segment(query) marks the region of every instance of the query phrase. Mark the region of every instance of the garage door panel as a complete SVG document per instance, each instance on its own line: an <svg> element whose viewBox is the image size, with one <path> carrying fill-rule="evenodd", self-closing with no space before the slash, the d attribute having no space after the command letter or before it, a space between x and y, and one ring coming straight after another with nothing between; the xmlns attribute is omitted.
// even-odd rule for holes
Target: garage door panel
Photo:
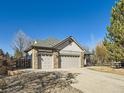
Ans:
<svg viewBox="0 0 124 93"><path fill-rule="evenodd" d="M49 55L45 54L47 55L41 55L41 65L42 69L52 69L52 57L53 56Z"/></svg>
<svg viewBox="0 0 124 93"><path fill-rule="evenodd" d="M60 59L61 59L61 68L79 68L79 56L70 56L68 55L69 56L64 55L66 56L62 55Z"/></svg>

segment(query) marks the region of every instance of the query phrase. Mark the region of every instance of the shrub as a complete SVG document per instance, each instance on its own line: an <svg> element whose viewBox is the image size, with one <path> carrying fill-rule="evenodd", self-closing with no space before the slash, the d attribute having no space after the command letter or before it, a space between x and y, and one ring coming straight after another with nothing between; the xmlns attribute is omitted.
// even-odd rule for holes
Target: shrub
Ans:
<svg viewBox="0 0 124 93"><path fill-rule="evenodd" d="M0 69L0 75L7 74L7 67L5 66L1 66Z"/></svg>
<svg viewBox="0 0 124 93"><path fill-rule="evenodd" d="M6 81L4 79L0 79L0 89L4 89L6 85Z"/></svg>

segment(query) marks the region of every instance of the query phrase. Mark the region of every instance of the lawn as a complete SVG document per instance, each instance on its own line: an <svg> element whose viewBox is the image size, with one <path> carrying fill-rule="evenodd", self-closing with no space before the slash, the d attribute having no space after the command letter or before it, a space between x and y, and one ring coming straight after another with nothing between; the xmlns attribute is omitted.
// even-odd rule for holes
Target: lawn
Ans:
<svg viewBox="0 0 124 93"><path fill-rule="evenodd" d="M94 67L89 67L89 69L97 71L111 73L120 75L124 75L124 69L122 68L118 69L110 68L112 67L102 66L92 66Z"/></svg>

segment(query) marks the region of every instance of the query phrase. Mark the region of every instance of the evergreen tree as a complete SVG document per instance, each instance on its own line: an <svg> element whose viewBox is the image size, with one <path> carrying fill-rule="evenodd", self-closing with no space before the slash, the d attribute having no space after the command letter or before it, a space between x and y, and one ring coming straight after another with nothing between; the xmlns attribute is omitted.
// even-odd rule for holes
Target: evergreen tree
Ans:
<svg viewBox="0 0 124 93"><path fill-rule="evenodd" d="M120 61L124 60L124 0L120 0L120 1L116 3L115 7L112 8L112 16L110 22L111 20L110 26L107 27L108 32L104 41L104 45L106 46L109 56L110 59L114 61Z"/></svg>
<svg viewBox="0 0 124 93"><path fill-rule="evenodd" d="M23 53L17 49L16 51L15 49L14 57L17 58L21 58L23 55Z"/></svg>
<svg viewBox="0 0 124 93"><path fill-rule="evenodd" d="M5 55L7 60L11 59L10 58L10 56L8 52L7 51Z"/></svg>
<svg viewBox="0 0 124 93"><path fill-rule="evenodd" d="M4 53L2 49L0 49L0 60L2 60L4 55Z"/></svg>
<svg viewBox="0 0 124 93"><path fill-rule="evenodd" d="M4 55L4 53L2 49L0 49L0 55Z"/></svg>

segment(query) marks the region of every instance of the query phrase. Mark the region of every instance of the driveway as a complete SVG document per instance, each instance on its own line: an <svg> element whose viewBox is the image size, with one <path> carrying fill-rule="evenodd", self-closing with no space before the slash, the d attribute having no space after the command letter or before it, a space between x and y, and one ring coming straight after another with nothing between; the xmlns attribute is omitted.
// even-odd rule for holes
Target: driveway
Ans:
<svg viewBox="0 0 124 93"><path fill-rule="evenodd" d="M70 70L70 72L72 72L81 73L76 77L78 78L76 78L78 82L72 85L74 87L80 90L85 93L124 93L124 76L117 75L115 74L100 72L90 70L86 68L82 68L84 69L77 69L79 70L73 69L75 70Z"/></svg>
<svg viewBox="0 0 124 93"><path fill-rule="evenodd" d="M54 69L42 70L38 70L38 69L34 71L67 71L73 73L78 73L80 74L76 77L77 83L72 84L72 87L74 87L80 90L85 93L124 93L124 76L114 74L101 72L91 70L87 68L83 68L79 69ZM32 72L32 69L28 69L31 70Z"/></svg>

